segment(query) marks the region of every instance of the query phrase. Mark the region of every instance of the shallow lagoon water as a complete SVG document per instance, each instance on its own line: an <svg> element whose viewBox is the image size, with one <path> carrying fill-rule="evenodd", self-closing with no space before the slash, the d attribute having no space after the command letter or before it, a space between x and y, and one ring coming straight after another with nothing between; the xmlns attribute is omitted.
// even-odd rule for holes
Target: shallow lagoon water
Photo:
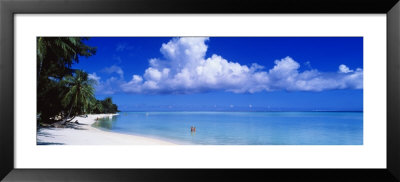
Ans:
<svg viewBox="0 0 400 182"><path fill-rule="evenodd" d="M125 133L150 137L172 141L179 144L223 145L363 145L363 112L122 112L112 118L102 119L96 122L94 126L115 132ZM191 126L196 126L196 132L189 131Z"/></svg>

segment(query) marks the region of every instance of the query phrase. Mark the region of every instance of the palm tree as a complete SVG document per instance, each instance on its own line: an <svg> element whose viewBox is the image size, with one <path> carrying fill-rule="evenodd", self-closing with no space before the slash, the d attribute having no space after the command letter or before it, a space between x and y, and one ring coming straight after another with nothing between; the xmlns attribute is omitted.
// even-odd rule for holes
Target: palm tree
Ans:
<svg viewBox="0 0 400 182"><path fill-rule="evenodd" d="M76 70L74 76L67 76L61 81L65 84L68 89L64 96L62 100L64 107L69 108L68 114L66 118L61 122L64 123L69 119L69 121L73 119L75 116L71 119L70 118L72 112L76 113L81 114L87 113L90 105L94 102L96 102L94 95L94 91L93 84L95 84L95 80L88 79L88 74L80 70Z"/></svg>
<svg viewBox="0 0 400 182"><path fill-rule="evenodd" d="M67 75L73 76L74 70L70 67L75 63L79 63L79 58L83 56L88 57L94 55L96 52L96 48L86 45L85 42L88 38L78 37L38 37L37 40L37 114L39 117L38 121L45 122L52 122L52 117L61 113L66 110L61 102L64 96L60 97L60 93L65 89L64 85L60 83Z"/></svg>
<svg viewBox="0 0 400 182"><path fill-rule="evenodd" d="M75 37L37 37L37 61L38 79L42 75L46 77L48 76L52 76L57 78L61 78L71 70L69 69L74 62L79 63L79 56L83 56L87 57L96 54L96 48L85 45L83 41L89 38Z"/></svg>
<svg viewBox="0 0 400 182"><path fill-rule="evenodd" d="M117 105L115 103L114 105L111 97L107 97L102 101L101 102L103 106L103 112L106 113L114 113L119 112L118 109Z"/></svg>
<svg viewBox="0 0 400 182"><path fill-rule="evenodd" d="M100 113L103 113L104 109L103 110L103 106L100 100L96 100L90 104L90 112L93 113L98 113L96 114Z"/></svg>

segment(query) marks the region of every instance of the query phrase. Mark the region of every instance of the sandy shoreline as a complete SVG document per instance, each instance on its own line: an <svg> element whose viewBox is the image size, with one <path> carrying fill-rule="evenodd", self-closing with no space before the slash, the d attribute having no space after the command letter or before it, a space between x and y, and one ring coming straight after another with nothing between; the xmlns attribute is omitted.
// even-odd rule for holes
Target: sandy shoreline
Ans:
<svg viewBox="0 0 400 182"><path fill-rule="evenodd" d="M77 117L72 121L74 122L77 120L79 123L78 128L40 128L37 134L37 144L40 145L174 145L174 143L157 139L150 138L146 137L127 134L124 134L106 131L90 126L96 122L96 118L110 117L116 114L90 114L87 118L81 117Z"/></svg>

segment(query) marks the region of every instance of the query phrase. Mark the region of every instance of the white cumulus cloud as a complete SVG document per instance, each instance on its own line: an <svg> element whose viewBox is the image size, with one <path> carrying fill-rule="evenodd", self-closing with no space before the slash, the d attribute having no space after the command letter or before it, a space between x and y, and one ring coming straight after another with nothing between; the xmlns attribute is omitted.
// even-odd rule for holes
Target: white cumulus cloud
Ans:
<svg viewBox="0 0 400 182"><path fill-rule="evenodd" d="M88 78L97 82L98 83L99 82L101 78L99 76L98 77L96 73L91 73L93 74L88 74Z"/></svg>
<svg viewBox="0 0 400 182"><path fill-rule="evenodd" d="M338 66L340 67L339 68L338 72L341 73L348 73L355 72L346 66L347 65L342 64Z"/></svg>
<svg viewBox="0 0 400 182"><path fill-rule="evenodd" d="M90 74L88 74L89 79L95 80L96 81L95 90L96 88L96 93L101 94L113 94L121 91L121 85L125 84L126 83L123 78L124 77L123 75L124 73L121 67L114 65L113 66L104 68L101 72L103 73L110 74L115 74L119 75L118 77L112 76L105 80L102 80L95 72Z"/></svg>
<svg viewBox="0 0 400 182"><path fill-rule="evenodd" d="M108 67L103 69L103 72L110 74L115 73L119 75L121 79L122 78L123 78L124 73L121 67L114 65L110 67Z"/></svg>
<svg viewBox="0 0 400 182"><path fill-rule="evenodd" d="M113 66L105 69L106 72L119 74L121 79L114 79L118 84L118 89L123 92L142 94L182 94L199 93L213 91L223 91L237 93L252 93L266 91L275 91L279 90L296 91L319 91L337 89L363 89L363 70L358 67L355 71L343 64L339 66L339 72L321 72L315 69L311 69L304 71L298 71L301 65L291 57L286 57L275 61L274 67L267 69L258 63L254 63L250 66L244 65L234 61L227 60L220 55L213 54L209 57L206 57L208 38L202 37L184 37L182 38L175 38L164 44L159 48L164 58L153 58L149 60L149 66L145 71L143 75L133 75L129 81L122 81L123 76L123 72L121 68L117 66Z"/></svg>

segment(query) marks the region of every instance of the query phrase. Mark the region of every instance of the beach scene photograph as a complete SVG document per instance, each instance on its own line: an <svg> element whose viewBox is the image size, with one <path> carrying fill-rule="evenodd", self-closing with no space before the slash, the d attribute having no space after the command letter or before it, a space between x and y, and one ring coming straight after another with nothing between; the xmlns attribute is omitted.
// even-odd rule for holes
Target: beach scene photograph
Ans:
<svg viewBox="0 0 400 182"><path fill-rule="evenodd" d="M36 37L37 61L37 82L36 145L234 145L363 145L363 37L194 37Z"/></svg>

